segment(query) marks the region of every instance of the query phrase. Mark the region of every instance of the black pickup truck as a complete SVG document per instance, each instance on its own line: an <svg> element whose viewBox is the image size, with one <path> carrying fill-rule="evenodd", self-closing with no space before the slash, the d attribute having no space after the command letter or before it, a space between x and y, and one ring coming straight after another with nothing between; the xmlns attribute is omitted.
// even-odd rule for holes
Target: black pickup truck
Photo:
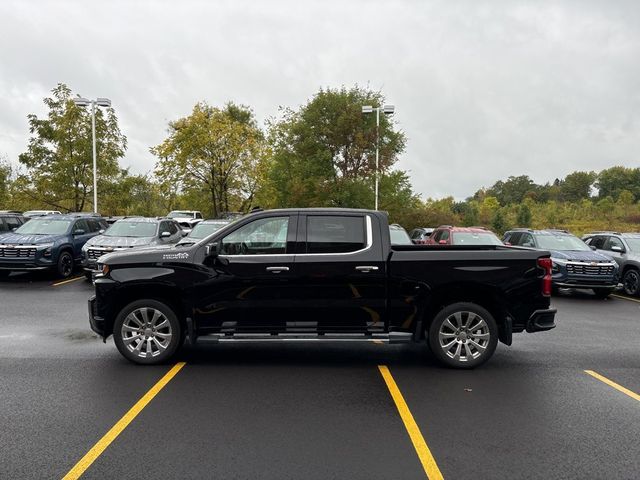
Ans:
<svg viewBox="0 0 640 480"><path fill-rule="evenodd" d="M510 346L513 332L536 332L554 328L555 309L550 309L551 263L548 253L515 247L489 246L457 246L391 245L387 215L376 211L344 209L288 209L257 212L239 219L196 243L110 254L101 257L95 284L96 295L89 300L90 327L105 339L112 334L120 353L133 362L144 364L162 363L174 355L187 339L193 345L198 338L219 341L275 341L334 340L400 342L417 342L425 340L436 358L450 367L471 368L482 364L492 356L499 340Z"/></svg>

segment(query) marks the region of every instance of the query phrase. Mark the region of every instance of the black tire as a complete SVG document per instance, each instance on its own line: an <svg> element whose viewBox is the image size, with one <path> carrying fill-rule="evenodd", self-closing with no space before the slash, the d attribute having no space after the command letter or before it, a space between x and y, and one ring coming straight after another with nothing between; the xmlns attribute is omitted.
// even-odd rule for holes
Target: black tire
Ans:
<svg viewBox="0 0 640 480"><path fill-rule="evenodd" d="M174 311L167 305L154 299L144 299L130 303L121 310L115 320L113 331L114 341L118 349L123 356L133 363L149 365L164 363L172 358L183 343L184 333L180 323ZM150 325L145 328L140 328L138 332L132 332L130 325L139 325L141 320L146 320L149 325L151 318L155 318L156 311L161 314L156 321L156 326L164 325L164 320L168 321L168 326L152 330ZM164 348L160 348L161 343L166 341ZM165 337L169 334L170 338Z"/></svg>
<svg viewBox="0 0 640 480"><path fill-rule="evenodd" d="M62 278L66 278L70 277L73 273L74 269L74 263L73 256L70 252L65 250L59 254L57 263L56 268L56 272L58 276Z"/></svg>
<svg viewBox="0 0 640 480"><path fill-rule="evenodd" d="M625 273L623 277L623 289L626 294L632 296L637 296L640 292L640 272L633 268L629 268Z"/></svg>
<svg viewBox="0 0 640 480"><path fill-rule="evenodd" d="M604 289L593 289L594 296L598 299L605 299L609 297L609 296L612 292L612 290Z"/></svg>
<svg viewBox="0 0 640 480"><path fill-rule="evenodd" d="M466 302L461 302L446 306L435 316L429 328L428 340L430 349L438 361L449 367L461 369L467 369L474 368L486 362L493 354L496 348L498 340L498 329L494 318L487 310L477 304ZM459 326L458 330L450 328L447 320L453 326ZM477 329L467 330L477 325L479 325Z"/></svg>

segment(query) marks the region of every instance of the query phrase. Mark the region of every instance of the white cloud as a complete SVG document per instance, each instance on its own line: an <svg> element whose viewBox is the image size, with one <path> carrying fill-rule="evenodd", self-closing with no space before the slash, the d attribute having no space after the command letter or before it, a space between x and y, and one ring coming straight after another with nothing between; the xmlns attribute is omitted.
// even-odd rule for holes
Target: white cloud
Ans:
<svg viewBox="0 0 640 480"><path fill-rule="evenodd" d="M64 82L81 95L111 97L130 144L124 163L137 173L153 169L154 159L147 148L164 140L167 122L189 112L196 100L219 104L232 100L252 106L261 121L277 113L278 105L297 107L321 87L359 84L381 89L397 107L396 121L409 137L408 148L398 166L410 170L415 189L426 197L452 195L460 198L509 175L528 174L541 183L580 169L604 169L614 164L637 165L640 148L640 66L640 6L633 2L497 2L465 1L261 2L247 2L0 2L0 147L14 161L27 144L27 113L46 113L41 100L57 82Z"/></svg>

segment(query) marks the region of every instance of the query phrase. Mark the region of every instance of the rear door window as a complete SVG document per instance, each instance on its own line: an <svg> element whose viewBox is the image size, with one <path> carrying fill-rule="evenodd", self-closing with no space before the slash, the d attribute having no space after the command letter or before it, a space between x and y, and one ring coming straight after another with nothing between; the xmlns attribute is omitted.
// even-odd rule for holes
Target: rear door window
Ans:
<svg viewBox="0 0 640 480"><path fill-rule="evenodd" d="M363 216L319 216L307 216L307 236L306 249L307 253L347 253L365 249L366 243L365 220Z"/></svg>

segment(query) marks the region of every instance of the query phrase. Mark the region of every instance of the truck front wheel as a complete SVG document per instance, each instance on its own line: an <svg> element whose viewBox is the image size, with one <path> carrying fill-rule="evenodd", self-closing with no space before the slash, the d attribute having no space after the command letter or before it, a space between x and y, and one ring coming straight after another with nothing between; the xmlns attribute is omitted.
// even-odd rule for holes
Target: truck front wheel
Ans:
<svg viewBox="0 0 640 480"><path fill-rule="evenodd" d="M446 306L435 316L429 328L428 340L431 351L440 362L450 367L464 369L474 368L486 362L493 354L496 348L498 339L498 331L496 323L492 315L485 309L477 304L466 302L461 302Z"/></svg>
<svg viewBox="0 0 640 480"><path fill-rule="evenodd" d="M114 324L113 332L115 344L122 355L130 361L140 364L158 364L169 360L177 351L183 338L180 323L173 310L165 304L151 299L146 299L133 302L124 307L118 315Z"/></svg>

